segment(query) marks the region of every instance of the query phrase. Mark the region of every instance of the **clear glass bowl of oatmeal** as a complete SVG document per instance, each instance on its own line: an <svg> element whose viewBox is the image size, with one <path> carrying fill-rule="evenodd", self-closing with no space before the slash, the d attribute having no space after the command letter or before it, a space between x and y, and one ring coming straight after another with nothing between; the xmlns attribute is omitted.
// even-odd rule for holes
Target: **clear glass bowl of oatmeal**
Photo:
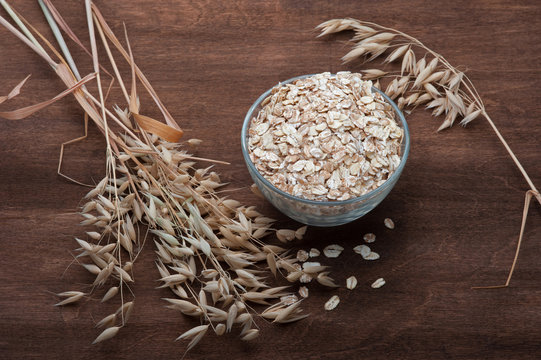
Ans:
<svg viewBox="0 0 541 360"><path fill-rule="evenodd" d="M398 180L403 170L409 153L410 143L409 130L404 116L395 103L380 90L375 87L371 87L371 91L391 107L394 114L394 121L402 130L402 135L397 153L400 159L399 163L384 181L379 181L377 187L359 196L350 196L345 200L316 200L294 195L277 187L269 180L269 176L262 175L253 160L252 150L250 146L250 127L256 119L271 95L276 92L276 88L289 84L294 84L298 81L321 74L310 74L292 78L278 84L261 95L250 108L244 119L241 135L241 144L243 156L250 174L254 182L264 196L270 203L287 216L304 224L323 227L336 226L351 222L365 215L377 206L390 192ZM332 77L337 75L327 74Z"/></svg>

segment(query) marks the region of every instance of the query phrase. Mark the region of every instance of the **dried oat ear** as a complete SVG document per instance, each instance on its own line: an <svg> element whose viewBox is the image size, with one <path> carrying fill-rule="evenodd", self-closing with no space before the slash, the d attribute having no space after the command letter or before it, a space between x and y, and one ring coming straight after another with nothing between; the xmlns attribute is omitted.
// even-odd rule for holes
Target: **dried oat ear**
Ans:
<svg viewBox="0 0 541 360"><path fill-rule="evenodd" d="M270 286L273 276L282 276L293 283L311 277L330 282L326 267L313 265L303 269L284 247L269 244L263 239L274 235L285 242L303 238L307 228L275 230L273 219L263 216L255 208L224 196L220 189L226 184L212 168L200 165L227 162L197 157L188 152L201 142L195 138L183 144L176 143L183 133L135 62L127 32L124 27L125 46L116 36L95 4L87 0L85 4L91 49L87 51L49 0L39 0L55 37L62 48L59 52L45 37L14 11L8 12L21 30L17 29L0 16L0 24L14 34L46 61L68 88L52 100L12 112L1 112L0 116L13 119L22 118L69 94L74 96L86 115L106 138L106 164L104 177L87 193L81 212L82 225L91 227L84 238L75 238L77 245L75 259L88 273L87 291L65 291L58 293L56 306L70 306L95 296L103 303L117 302L117 310L104 316L96 325L100 331L93 343L109 340L127 325L135 306L132 285L136 279L137 260L150 235L155 246L158 287L170 289L172 296L164 300L168 308L199 319L202 324L182 333L177 339L188 340L187 351L195 346L211 328L218 335L236 331L243 342L255 339L260 334L254 319L259 316L281 323L297 321L307 317L302 313L301 302L286 286ZM61 29L92 58L92 72L81 78L61 33ZM142 115L137 88L145 90L163 115L163 123ZM109 92L114 90L113 81L117 81L125 101L123 105L110 104ZM120 74L118 60L122 60L131 73L130 83L126 84ZM24 80L0 100L4 102L20 93ZM249 303L269 305L262 313L257 313ZM97 91L85 86L88 81L97 81ZM112 79L107 87L103 78L106 74ZM114 58L112 47L120 54L120 59ZM48 53L53 53L60 61L54 62ZM113 69L112 75L104 67L105 63ZM61 169L63 146L58 171L63 176Z"/></svg>
<svg viewBox="0 0 541 360"><path fill-rule="evenodd" d="M357 285L358 282L355 276L351 276L346 279L346 286L349 290L353 290Z"/></svg>
<svg viewBox="0 0 541 360"><path fill-rule="evenodd" d="M541 196L527 173L489 115L477 90L466 74L452 65L440 54L424 45L420 40L401 31L374 23L349 18L347 19L331 19L315 27L321 31L321 36L352 29L355 35L352 37L353 47L342 59L347 62L359 59L365 63L370 62L383 55L388 54L382 64L400 62L400 72L391 72L375 68L364 71L371 79L384 79L390 81L385 91L392 99L396 99L399 107L409 112L422 105L431 110L434 117L444 116L439 131L449 128L458 120L464 126L479 117L483 117L491 127L524 178L530 189L526 193L526 201L528 205L533 196L541 205ZM525 205L519 241L513 263L506 284L487 288L499 288L508 286L517 260L527 215L527 205ZM422 57L417 61L416 52L421 52Z"/></svg>

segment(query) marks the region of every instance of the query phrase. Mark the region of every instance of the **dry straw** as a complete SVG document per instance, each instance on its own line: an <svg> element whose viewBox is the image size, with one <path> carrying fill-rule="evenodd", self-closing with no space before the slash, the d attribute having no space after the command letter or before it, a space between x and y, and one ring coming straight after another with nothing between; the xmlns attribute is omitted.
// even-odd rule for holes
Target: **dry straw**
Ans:
<svg viewBox="0 0 541 360"><path fill-rule="evenodd" d="M419 40L403 32L373 23L348 18L329 20L316 27L321 30L320 36L348 30L353 30L352 49L342 58L345 63L362 58L364 64L386 55L382 64L400 62L400 72L391 72L376 68L363 71L366 79L380 80L384 78L389 80L385 93L395 100L400 108L412 110L421 105L430 110L434 116L444 115L444 119L438 131L451 127L457 119L464 126L478 117L484 117L490 125L525 179L530 189L526 191L522 222L515 255L508 277L504 285L475 288L501 288L509 285L517 260L526 222L530 202L534 196L541 205L541 196L528 175L488 114L480 96L468 76L449 63L443 56L427 47ZM395 227L390 223L385 225L390 228ZM419 52L423 56L418 58Z"/></svg>
<svg viewBox="0 0 541 360"><path fill-rule="evenodd" d="M240 340L254 340L259 334L255 320L256 315L277 323L286 323L303 319L301 301L285 286L271 287L274 276L284 277L292 283L308 277L315 278L324 285L335 286L324 266L314 266L303 269L294 256L288 254L285 248L263 242L263 238L272 235L284 243L304 237L306 226L296 230L273 228L274 221L262 215L253 207L219 195L218 191L224 184L211 165L217 161L192 156L185 148L197 146L201 140L191 139L182 144L177 143L183 133L135 62L125 28L122 42L114 33L97 7L89 0L85 1L90 46L88 50L49 0L39 0L62 54L22 16L2 1L19 30L0 15L0 24L43 58L66 85L67 90L50 100L18 110L0 112L0 117L13 120L24 118L69 94L73 95L85 113L85 128L89 118L106 138L106 169L104 178L87 193L81 213L83 225L93 227L84 239L76 239L78 246L76 258L92 279L84 292L69 291L58 294L58 306L76 303L85 297L98 296L102 302L118 301L119 308L98 322L96 326L103 329L93 342L98 343L114 337L127 322L135 306L131 285L135 280L133 269L145 242L145 229L149 229L155 245L157 270L160 287L171 289L171 298L164 299L168 308L199 319L203 324L185 332L178 339L189 339L188 351L211 329L218 335L238 329ZM84 69L77 69L61 31L92 58L92 70L85 77L77 74ZM138 90L146 90L162 114L163 122L141 114ZM125 102L124 106L111 105L108 100L113 83L119 83ZM2 103L18 95L27 78L0 99ZM132 77L128 83L121 77L118 63L129 68ZM268 307L258 315L249 303L261 304ZM96 81L97 91L93 93L83 84ZM197 167L196 161L207 163L208 167ZM119 60L113 56L113 49L122 56ZM103 53L98 53L98 41L102 44ZM62 145L61 158L64 146L83 137ZM58 171L62 175L60 159Z"/></svg>

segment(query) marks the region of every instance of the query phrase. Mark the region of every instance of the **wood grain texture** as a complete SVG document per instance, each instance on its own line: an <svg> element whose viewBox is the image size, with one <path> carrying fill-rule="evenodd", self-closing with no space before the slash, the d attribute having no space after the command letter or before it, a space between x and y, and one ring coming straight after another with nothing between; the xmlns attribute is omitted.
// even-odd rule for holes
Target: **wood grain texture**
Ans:
<svg viewBox="0 0 541 360"><path fill-rule="evenodd" d="M539 205L532 205L521 256L510 288L475 292L470 286L499 284L505 280L514 252L527 185L486 122L477 120L465 129L458 127L436 134L439 123L420 109L408 116L412 140L410 158L398 184L386 200L372 212L354 223L336 228L309 229L305 240L294 248L324 247L328 243L339 243L347 249L339 259L326 262L333 267L333 276L342 283L352 274L359 279L358 289L327 291L314 285L304 308L312 316L296 324L277 326L258 321L263 334L252 343L243 343L233 336L208 336L185 358L189 359L535 359L541 357L541 243L541 213ZM96 1L114 29L120 32L125 20L137 62L185 132L186 138L195 137L205 140L197 155L229 161L231 165L217 167L237 199L258 205L262 212L278 218L281 224L297 226L249 191L250 179L240 152L240 127L246 111L258 95L281 80L305 73L359 69L359 65L341 65L340 58L348 49L343 35L316 40L313 27L333 17L352 17L391 26L416 36L454 64L466 66L492 117L537 186L541 186L541 108L537 94L541 84L541 6L538 1L356 1L292 0L250 1L124 1ZM97 297L74 307L52 308L56 300L52 293L73 289L91 282L91 278L72 262L73 237L82 233L76 211L86 190L55 175L60 143L83 134L82 113L73 99L68 98L22 121L0 121L0 323L0 357L8 359L127 359L180 358L186 345L172 340L197 322L164 308L165 289L157 289L153 247L148 245L135 268L136 308L129 323L114 340L90 346L98 332L92 325L116 308L115 304L100 306ZM0 94L31 73L32 77L19 97L2 106L3 110L38 102L62 91L62 85L45 63L4 29L0 29ZM101 178L104 167L104 141L97 130L91 126L88 139L66 149L65 173L89 183ZM55 2L76 33L87 42L82 1ZM378 262L364 262L351 250L366 232L375 232L378 238L372 248L383 256ZM15 7L46 33L50 33L36 2L12 1ZM335 293L343 300L334 312L324 312L323 303ZM370 288L371 282L383 276L388 284L376 290ZM395 219L396 229L391 231L382 226L385 216ZM90 60L77 50L74 57L90 70Z"/></svg>

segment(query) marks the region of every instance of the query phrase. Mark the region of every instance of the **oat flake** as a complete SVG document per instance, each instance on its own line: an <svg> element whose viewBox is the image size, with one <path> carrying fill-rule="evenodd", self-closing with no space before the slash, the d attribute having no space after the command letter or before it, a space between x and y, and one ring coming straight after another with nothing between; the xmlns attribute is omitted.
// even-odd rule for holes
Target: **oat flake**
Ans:
<svg viewBox="0 0 541 360"><path fill-rule="evenodd" d="M376 235L372 233L368 233L363 236L363 240L367 243L371 243L375 242L376 238Z"/></svg>
<svg viewBox="0 0 541 360"><path fill-rule="evenodd" d="M383 278L379 278L370 286L375 289L378 288L382 287L386 283L384 279Z"/></svg>
<svg viewBox="0 0 541 360"><path fill-rule="evenodd" d="M323 250L324 255L329 258L336 258L341 254L344 249L344 248L339 245L335 244L333 244L325 247Z"/></svg>
<svg viewBox="0 0 541 360"><path fill-rule="evenodd" d="M304 250L300 250L297 252L297 256L296 256L299 261L303 262L309 259L309 254Z"/></svg>
<svg viewBox="0 0 541 360"><path fill-rule="evenodd" d="M392 219L388 218L385 218L384 220L384 224L387 228L392 229L396 228L395 227L395 225Z"/></svg>
<svg viewBox="0 0 541 360"><path fill-rule="evenodd" d="M325 310L329 311L335 309L338 305L340 301L339 297L336 295L334 295L326 302L324 306Z"/></svg>
<svg viewBox="0 0 541 360"><path fill-rule="evenodd" d="M355 276L350 276L350 277L346 279L346 286L349 290L353 290L357 285L357 280Z"/></svg>

